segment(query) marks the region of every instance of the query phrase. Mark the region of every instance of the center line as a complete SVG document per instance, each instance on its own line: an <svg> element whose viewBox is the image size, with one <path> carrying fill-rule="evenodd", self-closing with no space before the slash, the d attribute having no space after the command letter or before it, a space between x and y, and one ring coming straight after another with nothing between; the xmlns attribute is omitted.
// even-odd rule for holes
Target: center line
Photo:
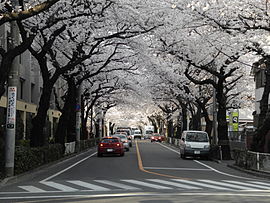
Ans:
<svg viewBox="0 0 270 203"><path fill-rule="evenodd" d="M211 171L211 169L203 169L189 168L172 168L158 167L144 167L144 169L149 169L164 170L187 170L202 171Z"/></svg>

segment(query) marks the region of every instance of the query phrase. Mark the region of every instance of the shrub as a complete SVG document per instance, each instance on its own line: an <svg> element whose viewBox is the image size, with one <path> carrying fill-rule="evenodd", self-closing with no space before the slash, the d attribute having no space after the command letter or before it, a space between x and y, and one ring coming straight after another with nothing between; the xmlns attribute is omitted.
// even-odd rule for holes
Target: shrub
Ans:
<svg viewBox="0 0 270 203"><path fill-rule="evenodd" d="M17 146L15 150L15 161L14 172L15 174L19 174L30 170L53 161L55 161L63 157L63 149L62 145L58 144L54 144L47 146L43 147L33 148L22 146Z"/></svg>

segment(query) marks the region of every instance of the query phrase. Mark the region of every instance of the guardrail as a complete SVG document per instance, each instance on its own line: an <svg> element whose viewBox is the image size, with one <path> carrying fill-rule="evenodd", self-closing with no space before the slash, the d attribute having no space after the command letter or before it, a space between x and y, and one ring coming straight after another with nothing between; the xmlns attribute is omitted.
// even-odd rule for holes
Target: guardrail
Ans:
<svg viewBox="0 0 270 203"><path fill-rule="evenodd" d="M96 146L99 141L99 138L95 138L87 140L82 140L78 143L74 141L74 142L65 143L65 155L68 155L76 152L83 151L91 147L92 147Z"/></svg>
<svg viewBox="0 0 270 203"><path fill-rule="evenodd" d="M235 166L236 165L243 168L266 172L270 172L270 154L268 153L263 153L248 151L234 150L233 154L235 162Z"/></svg>

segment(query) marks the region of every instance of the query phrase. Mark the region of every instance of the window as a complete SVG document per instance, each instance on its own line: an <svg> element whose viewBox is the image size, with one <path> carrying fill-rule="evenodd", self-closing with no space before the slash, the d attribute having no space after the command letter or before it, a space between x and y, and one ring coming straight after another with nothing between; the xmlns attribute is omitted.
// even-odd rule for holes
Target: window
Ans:
<svg viewBox="0 0 270 203"><path fill-rule="evenodd" d="M35 93L34 95L35 88L35 84L31 83L31 103L34 103L35 101L35 96L34 98Z"/></svg>
<svg viewBox="0 0 270 203"><path fill-rule="evenodd" d="M193 142L207 142L208 140L208 135L206 133L194 132L188 132L186 136L186 141Z"/></svg>
<svg viewBox="0 0 270 203"><path fill-rule="evenodd" d="M117 143L120 141L116 138L107 138L105 139L104 139L100 142L103 143Z"/></svg>
<svg viewBox="0 0 270 203"><path fill-rule="evenodd" d="M20 93L19 97L20 99L24 99L24 91L25 79L21 78L20 79Z"/></svg>

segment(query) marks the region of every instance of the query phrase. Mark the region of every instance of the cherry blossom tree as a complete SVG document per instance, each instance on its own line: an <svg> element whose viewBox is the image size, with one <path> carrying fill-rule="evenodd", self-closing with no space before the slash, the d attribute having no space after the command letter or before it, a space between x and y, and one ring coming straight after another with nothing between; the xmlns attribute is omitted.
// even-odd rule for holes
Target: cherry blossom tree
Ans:
<svg viewBox="0 0 270 203"><path fill-rule="evenodd" d="M260 67L265 67L266 77L267 75L267 56L269 53L269 43L267 35L269 35L269 0L261 0L257 1L253 0L235 1L218 1L195 1L187 2L186 4L196 16L203 20L204 24L211 26L214 30L226 33L233 37L237 36L243 41L254 44L257 48L252 50L257 53L262 56L262 60L255 64L255 66L265 60L265 64ZM255 132L254 141L254 150L259 151L269 151L269 146L264 146L266 142L266 137L269 130L268 119L269 113L268 103L267 99L262 99L260 102L260 110L258 130ZM268 98L269 94L268 86L266 83L263 95ZM265 54L261 55L262 51L263 49Z"/></svg>

